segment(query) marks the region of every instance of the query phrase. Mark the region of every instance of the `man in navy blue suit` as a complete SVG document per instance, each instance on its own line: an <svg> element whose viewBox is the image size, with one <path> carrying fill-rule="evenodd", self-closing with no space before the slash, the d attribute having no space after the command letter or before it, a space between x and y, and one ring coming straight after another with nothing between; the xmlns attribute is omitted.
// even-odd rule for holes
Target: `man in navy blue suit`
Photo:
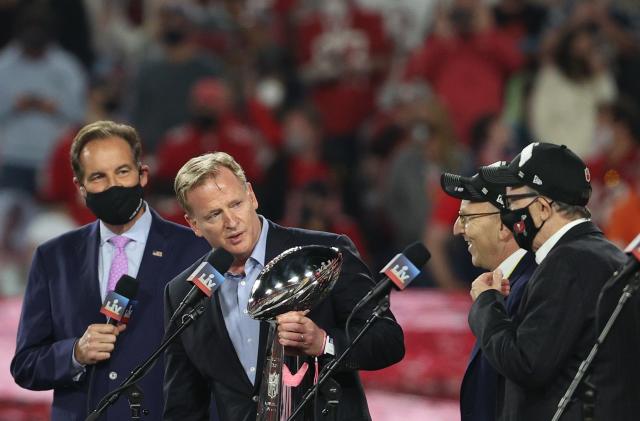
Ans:
<svg viewBox="0 0 640 421"><path fill-rule="evenodd" d="M510 292L505 301L508 314L512 316L516 313L526 284L536 266L533 255L519 248L508 228L500 222L500 210L505 208L504 201L505 188L489 184L477 175L471 178L445 173L441 177L441 184L444 191L451 196L462 199L459 214L454 226L454 234L463 236L468 245L468 250L471 255L473 265L491 271L500 270L505 278L509 279ZM463 378L460 395L461 421L492 421L496 420L497 389L503 387L504 380L483 355L477 341L472 351L466 372Z"/></svg>
<svg viewBox="0 0 640 421"><path fill-rule="evenodd" d="M162 219L143 199L143 188L148 182L148 166L141 163L141 143L136 130L129 126L108 121L99 121L86 126L79 131L72 145L71 158L75 185L98 220L43 244L36 250L30 271L17 338L16 353L11 364L11 374L20 386L33 390L54 389L52 420L83 420L100 398L119 385L134 367L146 359L159 344L163 335L163 290L166 283L190 265L193 260L210 249L207 243L195 237L190 230ZM129 324L117 326L105 323L105 317L98 312L106 294L113 286L113 260L118 258L119 268L139 282L136 305ZM160 361L138 385L144 393L143 407L149 410L151 419L159 419L163 410L162 389L163 366ZM104 420L123 421L132 416L124 395L107 412ZM124 238L119 250L116 245L115 237Z"/></svg>

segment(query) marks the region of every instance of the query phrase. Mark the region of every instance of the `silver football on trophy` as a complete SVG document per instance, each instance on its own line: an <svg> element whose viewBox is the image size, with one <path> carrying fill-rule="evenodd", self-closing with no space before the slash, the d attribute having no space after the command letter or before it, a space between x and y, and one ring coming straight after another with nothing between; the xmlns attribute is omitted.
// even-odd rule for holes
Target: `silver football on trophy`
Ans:
<svg viewBox="0 0 640 421"><path fill-rule="evenodd" d="M324 298L328 295L339 276L342 263L342 255L338 248L316 245L294 247L283 252L267 264L260 273L253 287L247 307L249 315L254 319L267 321L272 320L278 315L291 311L301 311L311 309Z"/></svg>

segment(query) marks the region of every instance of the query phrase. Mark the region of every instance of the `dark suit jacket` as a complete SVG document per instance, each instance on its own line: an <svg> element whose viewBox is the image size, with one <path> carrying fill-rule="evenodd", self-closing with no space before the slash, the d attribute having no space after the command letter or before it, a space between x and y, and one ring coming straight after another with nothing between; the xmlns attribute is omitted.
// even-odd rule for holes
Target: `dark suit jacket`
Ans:
<svg viewBox="0 0 640 421"><path fill-rule="evenodd" d="M482 353L479 342L477 340L473 348L468 366L462 381L460 396L461 421L494 421L496 416L496 404L497 388L504 388L504 379L499 379L499 375ZM533 254L528 251L522 258L509 277L510 291L505 303L508 317L513 317L517 310L527 283L537 266Z"/></svg>
<svg viewBox="0 0 640 421"><path fill-rule="evenodd" d="M262 322L256 380L254 386L245 374L228 334L220 308L218 294L215 293L202 317L196 321L166 353L165 382L165 421L207 420L209 404L213 392L221 421L255 421L266 342L267 323ZM345 322L353 307L374 285L368 269L360 259L353 244L347 237L334 234L282 227L270 222L264 262L268 262L287 249L296 246L316 244L339 247L343 255L342 271L330 295L309 313L309 317L334 339L337 354L347 346L344 328ZM342 385L342 396L339 407L338 419L351 421L370 420L364 392L356 369L373 370L383 368L401 360L404 354L404 340L401 328L394 320L378 320L354 350L342 369L333 378ZM165 296L165 320L169 317L189 288L186 278L205 256L167 285ZM370 307L353 318L352 329L362 325L364 320L371 311Z"/></svg>
<svg viewBox="0 0 640 421"><path fill-rule="evenodd" d="M519 310L513 319L509 318L499 293L492 291L481 294L473 305L469 317L471 328L479 339L484 354L494 367L506 378L504 391L498 395L498 420L535 421L551 419L561 398L596 339L596 304L600 291L607 280L624 259L624 254L614 245L605 239L600 230L589 221L573 227L559 240L533 274L524 293ZM575 400L569 404L562 421L583 420L581 401ZM600 393L597 404L600 415L614 413L615 409L609 393ZM612 385L599 382L602 366L596 368L594 381L601 392ZM632 413L615 420L637 419L638 413ZM596 420L614 420L607 415Z"/></svg>
<svg viewBox="0 0 640 421"><path fill-rule="evenodd" d="M99 225L98 221L65 234L38 247L35 253L25 294L17 338L17 349L11 365L11 372L17 384L25 388L35 390L54 389L52 420L68 421L85 420L87 409L88 375L76 382L72 378L72 354L75 341L82 336L89 324L105 322L105 316L100 313L101 301L98 277ZM189 229L164 220L152 211L152 223L137 278L140 283L137 299L138 303L125 332L119 335L112 358L95 366L90 406L93 410L100 398L120 384L135 366L147 358L158 345L163 335L162 296L164 287L170 279L189 265L198 256L210 249L206 242L197 238ZM163 367L160 361L139 384L144 392L144 408L150 409L150 419L159 419L162 411L162 386ZM130 419L130 411L124 394L102 419L117 421Z"/></svg>

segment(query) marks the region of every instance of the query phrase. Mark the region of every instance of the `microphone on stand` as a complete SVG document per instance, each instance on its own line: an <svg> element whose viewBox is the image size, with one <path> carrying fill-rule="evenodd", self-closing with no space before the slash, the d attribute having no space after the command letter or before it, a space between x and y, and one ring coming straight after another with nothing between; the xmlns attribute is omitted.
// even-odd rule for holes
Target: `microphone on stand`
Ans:
<svg viewBox="0 0 640 421"><path fill-rule="evenodd" d="M200 263L186 280L193 285L189 292L185 296L174 312L167 326L171 326L175 319L188 307L193 307L202 297L211 297L225 280L222 274L226 272L233 262L234 258L229 252L222 248L217 248L209 257L207 261Z"/></svg>
<svg viewBox="0 0 640 421"><path fill-rule="evenodd" d="M384 296L390 293L391 289L402 290L406 288L419 274L422 268L431 257L430 253L423 244L419 242L415 242L405 248L402 253L397 254L379 273L384 274L382 281L378 282L374 288L362 298L352 311L354 313L371 300Z"/></svg>

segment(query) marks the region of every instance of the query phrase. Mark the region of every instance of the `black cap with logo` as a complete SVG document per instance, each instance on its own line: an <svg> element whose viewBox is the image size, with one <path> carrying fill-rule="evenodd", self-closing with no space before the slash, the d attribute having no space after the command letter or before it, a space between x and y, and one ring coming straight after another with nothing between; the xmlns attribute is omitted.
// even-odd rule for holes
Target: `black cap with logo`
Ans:
<svg viewBox="0 0 640 421"><path fill-rule="evenodd" d="M444 192L450 196L463 200L468 200L474 202L489 202L499 209L504 209L505 206L503 197L505 193L505 187L486 182L477 174L472 177L466 177L449 173L443 173L441 176L441 185Z"/></svg>
<svg viewBox="0 0 640 421"><path fill-rule="evenodd" d="M564 145L559 145L548 143L530 143L508 164L497 166L488 166L480 168L479 173L482 179L489 183L498 185L516 187L525 185L552 199L572 205L585 206L588 202L591 194L590 175L588 168L580 158Z"/></svg>

